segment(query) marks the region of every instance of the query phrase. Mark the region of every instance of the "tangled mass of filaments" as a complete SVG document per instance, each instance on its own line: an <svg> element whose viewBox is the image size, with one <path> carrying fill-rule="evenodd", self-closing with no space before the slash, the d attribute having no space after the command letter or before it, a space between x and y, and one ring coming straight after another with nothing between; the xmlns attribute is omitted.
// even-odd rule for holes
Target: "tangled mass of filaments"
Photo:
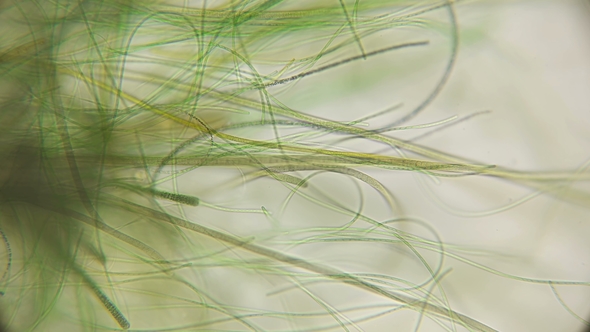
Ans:
<svg viewBox="0 0 590 332"><path fill-rule="evenodd" d="M430 134L459 122L455 117L431 123L408 125L438 97L452 72L460 45L455 1L287 1L275 0L171 2L147 1L5 1L1 5L0 84L0 225L2 242L1 319L7 331L82 331L131 329L137 331L238 330L352 330L381 321L409 320L414 330L427 323L445 330L494 331L491 327L453 310L439 282L447 272L442 259L449 256L476 265L446 247L426 221L408 217L395 189L382 183L378 174L403 173L429 179L473 177L496 178L582 204L588 200L586 191L560 189L587 178L583 173L524 173L469 161L395 136L401 130L421 129ZM363 98L363 93L409 76L430 60L436 73L415 101L384 101L380 106L352 107L333 113L314 111L344 97ZM407 230L419 226L418 234Z"/></svg>

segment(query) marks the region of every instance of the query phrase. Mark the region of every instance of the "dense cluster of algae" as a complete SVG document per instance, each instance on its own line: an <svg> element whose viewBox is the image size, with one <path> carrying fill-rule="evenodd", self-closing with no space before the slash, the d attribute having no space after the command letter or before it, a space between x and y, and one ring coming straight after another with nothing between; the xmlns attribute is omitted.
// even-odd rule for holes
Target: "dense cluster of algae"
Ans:
<svg viewBox="0 0 590 332"><path fill-rule="evenodd" d="M394 136L396 131L415 129L439 130L458 121L454 118L426 124L408 125L438 97L453 71L460 43L455 1L289 1L279 0L170 2L148 1L26 1L2 1L0 59L0 227L2 238L1 318L7 331L110 330L167 331L206 330L353 330L383 319L411 313L412 328L419 329L425 320L443 330L495 331L492 327L454 310L439 282L447 272L442 258L453 258L492 273L517 279L463 257L460 248L447 248L427 223L407 215L396 196L402 194L382 183L370 170L413 173L428 178L488 177L507 181L580 206L590 201L587 192L573 185L589 179L585 172L520 172L468 160ZM395 108L354 110L356 118L346 121L287 106L299 85L321 90L318 103L331 96L330 87L315 86L312 79L323 76L333 83L351 78L374 86L391 76L402 77L409 74L394 66L363 77L347 78L345 68L357 63L408 61L426 52L443 62L438 75L413 108L401 114ZM423 277L398 276L392 266L402 263L376 260L380 270L328 262L313 255L324 243L338 243L351 250L372 251L407 257ZM324 173L352 182L348 195L359 196L353 207L316 179ZM262 206L245 206L232 196L259 195L270 200ZM368 194L380 202L386 212L374 213L362 203ZM382 151L372 153L349 142L377 143ZM428 230L428 236L404 230L404 224L418 224ZM262 180L272 185L262 193L248 190ZM356 306L333 295L342 293L361 299ZM553 286L561 281L521 279ZM364 125L376 118L385 119L380 127ZM310 208L285 217L292 206ZM301 228L288 227L288 218L301 221ZM431 36L440 36L444 42L436 44ZM269 198L284 195L279 204ZM250 215L256 216L249 222L239 220Z"/></svg>

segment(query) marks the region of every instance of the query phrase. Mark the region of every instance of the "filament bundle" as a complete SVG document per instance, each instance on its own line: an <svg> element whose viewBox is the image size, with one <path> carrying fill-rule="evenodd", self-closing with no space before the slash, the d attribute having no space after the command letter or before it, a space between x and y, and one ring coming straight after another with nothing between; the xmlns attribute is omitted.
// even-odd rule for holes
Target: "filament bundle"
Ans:
<svg viewBox="0 0 590 332"><path fill-rule="evenodd" d="M490 164L479 163L419 144L419 138L403 139L396 133L421 129L430 134L459 123L456 117L426 123L414 124L445 88L458 58L460 34L455 1L283 1L277 0L176 2L59 0L51 2L19 1L2 3L3 39L0 46L0 141L0 226L3 244L0 317L8 331L89 330L179 331L194 330L360 330L378 322L408 321L415 330L428 323L443 330L495 331L483 321L454 310L440 282L448 272L443 260L451 258L503 277L516 277L475 262L458 246L447 247L434 228L421 218L407 214L400 190L382 180L392 173L418 176L419 182L476 178L504 181L571 204L586 205L590 198L581 185L589 178L584 169L576 172L520 172ZM321 109L335 100L412 79L405 66L419 72L431 63L437 74L408 109L389 99L377 108L356 106L331 115ZM522 282L556 285L568 283L584 286L586 282L520 278Z"/></svg>

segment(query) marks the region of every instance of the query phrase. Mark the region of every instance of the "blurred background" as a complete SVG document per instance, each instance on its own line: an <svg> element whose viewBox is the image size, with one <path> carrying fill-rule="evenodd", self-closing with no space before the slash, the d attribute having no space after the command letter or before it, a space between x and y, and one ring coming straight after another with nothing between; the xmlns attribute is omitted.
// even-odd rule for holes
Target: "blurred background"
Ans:
<svg viewBox="0 0 590 332"><path fill-rule="evenodd" d="M436 99L417 116L404 125L431 123L455 116L466 120L422 136L433 128L395 131L392 135L482 164L496 165L519 171L573 171L585 166L590 157L590 6L588 1L575 0L553 1L484 1L456 1L456 11L460 41L456 62L448 81ZM538 195L537 191L502 180L480 177L441 179L437 184L426 176L397 171L369 171L363 169L383 183L393 194L406 214L427 221L445 244L461 246L466 251L458 251L465 257L514 277L499 276L450 258L445 258L444 267L451 270L440 282L453 309L470 316L500 331L586 331L590 317L590 287L577 285L555 285L553 290L544 280L588 282L590 278L590 204L583 202L572 203L555 195ZM430 40L429 48L398 51L306 79L286 92L282 101L292 108L333 120L350 121L395 105L402 106L385 116L370 120L367 129L377 128L415 109L435 87L448 63L449 37L438 32L448 29L448 14L442 9L424 16L440 25L429 35L422 30L400 29L366 43L367 49L383 47L401 40ZM387 247L345 245L336 248L328 245L314 252L314 257L352 269L358 268L352 262L414 281L427 278L412 259L405 261ZM325 185L334 199L348 206L359 204L354 185L326 175ZM411 330L416 327L416 316L408 315L406 324L399 314L369 326L367 330ZM382 199L366 189L365 211L377 218L387 218ZM292 203L293 226L322 212L297 207ZM385 146L358 141L343 146L363 151L390 153ZM432 238L432 234L419 225L400 223L400 229ZM424 320L421 331L434 331L439 329ZM529 278L540 282L526 282L516 277ZM388 79L377 80L380 74L390 75ZM588 190L588 183L574 185Z"/></svg>

